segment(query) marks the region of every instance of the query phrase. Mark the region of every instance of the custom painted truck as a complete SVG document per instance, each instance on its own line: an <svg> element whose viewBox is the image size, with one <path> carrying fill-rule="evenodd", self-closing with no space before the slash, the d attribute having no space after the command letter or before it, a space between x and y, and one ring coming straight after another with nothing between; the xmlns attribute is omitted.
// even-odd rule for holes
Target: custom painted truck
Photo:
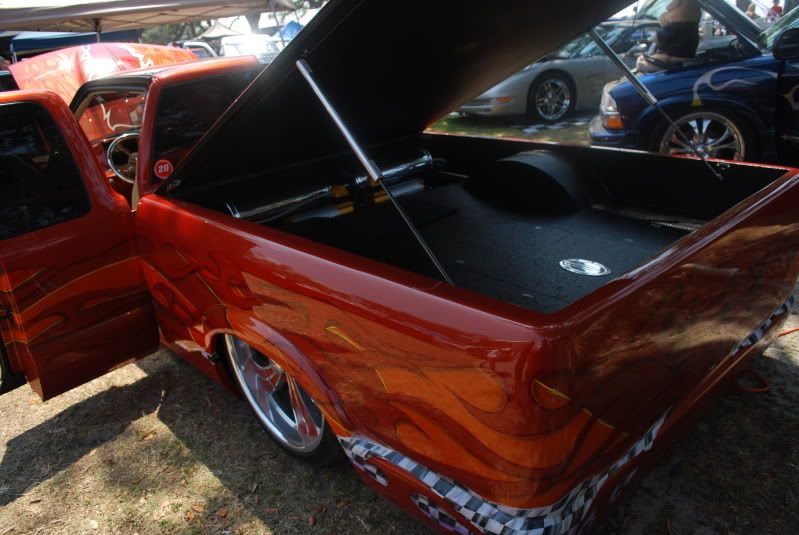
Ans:
<svg viewBox="0 0 799 535"><path fill-rule="evenodd" d="M52 93L32 91L0 94L0 289L3 389L23 378L44 400L165 346L244 397L269 435L289 453L308 462L327 463L346 455L366 483L441 533L548 534L585 531L707 399L762 351L788 314L797 277L799 174L793 169L671 157L640 152L424 133L427 125L508 75L622 8L626 2L575 0L567 18L557 4L518 0L385 3L374 0L332 0L267 68L263 69L196 143L175 158L156 152L162 137L142 125L131 199L109 186L107 172L72 111ZM177 115L164 140L193 132ZM207 96L203 90L175 102Z"/></svg>

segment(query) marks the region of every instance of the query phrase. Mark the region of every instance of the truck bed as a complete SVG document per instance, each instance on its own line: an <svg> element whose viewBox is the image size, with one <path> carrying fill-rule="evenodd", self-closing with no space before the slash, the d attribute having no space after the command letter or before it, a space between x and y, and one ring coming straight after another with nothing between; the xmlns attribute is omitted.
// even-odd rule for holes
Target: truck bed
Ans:
<svg viewBox="0 0 799 535"><path fill-rule="evenodd" d="M394 160L381 156L390 188L455 285L542 314L556 313L634 269L783 175L785 169L738 165L725 168L722 182L698 161L631 152L620 155L616 152L563 146L537 146L522 142L439 136L424 137L425 146L389 148ZM234 179L213 188L186 192L188 200L304 238L439 280L443 278L380 187L369 183L356 162L347 155ZM561 262L574 259L590 261L610 271L599 277L565 270ZM332 199L326 192L335 190L347 192Z"/></svg>
<svg viewBox="0 0 799 535"><path fill-rule="evenodd" d="M685 235L687 231L635 219L594 208L572 213L541 213L516 211L499 207L472 194L463 184L457 183L403 197L399 200L455 283L459 286L543 313L556 312L638 265L647 258ZM284 230L415 272L436 276L432 266L390 203L383 203L364 213L331 219L311 219L284 226ZM560 267L560 260L583 259L599 262L611 270L607 276L588 276L571 273Z"/></svg>

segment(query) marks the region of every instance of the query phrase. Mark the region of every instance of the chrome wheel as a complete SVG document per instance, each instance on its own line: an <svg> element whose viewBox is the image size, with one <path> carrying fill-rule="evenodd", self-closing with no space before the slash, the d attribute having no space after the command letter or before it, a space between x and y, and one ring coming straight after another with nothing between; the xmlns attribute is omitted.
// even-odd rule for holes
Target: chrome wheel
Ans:
<svg viewBox="0 0 799 535"><path fill-rule="evenodd" d="M570 86L566 81L560 78L548 78L538 84L535 90L534 99L535 110L538 116L547 121L557 121L563 118L567 114L570 109L572 99Z"/></svg>
<svg viewBox="0 0 799 535"><path fill-rule="evenodd" d="M230 335L226 335L225 339L232 368L246 398L254 410L260 421L278 443L293 453L301 455L310 455L318 449L322 441L324 433L324 418L315 403L291 375L287 374L279 365L246 343Z"/></svg>
<svg viewBox="0 0 799 535"><path fill-rule="evenodd" d="M746 146L744 137L739 127L726 117L717 113L707 112L700 112L687 115L675 121L675 126L669 126L662 137L659 147L659 151L666 154L676 155L695 156L694 151L685 140L692 142L699 153L705 157L732 160L743 160L746 156ZM677 133L682 132L682 137Z"/></svg>

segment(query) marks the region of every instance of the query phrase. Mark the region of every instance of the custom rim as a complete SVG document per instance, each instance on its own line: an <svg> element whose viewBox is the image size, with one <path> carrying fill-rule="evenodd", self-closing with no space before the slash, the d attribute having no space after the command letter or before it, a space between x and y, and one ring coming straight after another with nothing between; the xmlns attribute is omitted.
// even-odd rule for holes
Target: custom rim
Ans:
<svg viewBox="0 0 799 535"><path fill-rule="evenodd" d="M569 110L571 103L571 91L569 86L566 81L558 78L549 78L542 82L537 88L534 96L536 110L539 116L548 121L555 121L561 119Z"/></svg>
<svg viewBox="0 0 799 535"><path fill-rule="evenodd" d="M727 118L719 114L708 112L699 112L682 117L666 130L660 144L660 152L673 155L695 156L694 150L677 133L682 132L683 136L694 144L698 152L707 158L713 158L733 160L743 160L746 155L746 148L743 136L739 128Z"/></svg>
<svg viewBox="0 0 799 535"><path fill-rule="evenodd" d="M309 454L315 451L322 441L324 429L324 419L316 404L297 382L295 378L288 374L276 363L244 342L227 334L226 343L232 367L245 396L261 422L278 442L288 449L299 454Z"/></svg>

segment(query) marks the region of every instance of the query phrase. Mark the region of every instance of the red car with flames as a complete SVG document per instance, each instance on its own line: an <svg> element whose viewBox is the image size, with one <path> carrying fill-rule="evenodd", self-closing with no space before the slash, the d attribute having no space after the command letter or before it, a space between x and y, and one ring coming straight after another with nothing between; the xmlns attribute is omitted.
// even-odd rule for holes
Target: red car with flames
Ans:
<svg viewBox="0 0 799 535"><path fill-rule="evenodd" d="M129 200L109 186L107 173L75 116L55 94L13 91L0 96L0 266L3 389L22 376L44 400L166 345L215 380L241 392L268 433L290 454L312 463L329 463L345 453L367 484L440 532L507 534L567 533L586 529L705 400L760 353L788 314L799 269L798 174L792 169L721 162L708 162L646 153L424 133L428 124L534 59L621 9L627 2L575 0L566 18L557 4L517 0L390 3L367 0L332 0L272 64L260 72L192 149L173 141L195 132L176 111L163 129L148 108L169 100L165 90L145 101L139 148L134 188ZM176 105L208 93L191 91L174 99Z"/></svg>

